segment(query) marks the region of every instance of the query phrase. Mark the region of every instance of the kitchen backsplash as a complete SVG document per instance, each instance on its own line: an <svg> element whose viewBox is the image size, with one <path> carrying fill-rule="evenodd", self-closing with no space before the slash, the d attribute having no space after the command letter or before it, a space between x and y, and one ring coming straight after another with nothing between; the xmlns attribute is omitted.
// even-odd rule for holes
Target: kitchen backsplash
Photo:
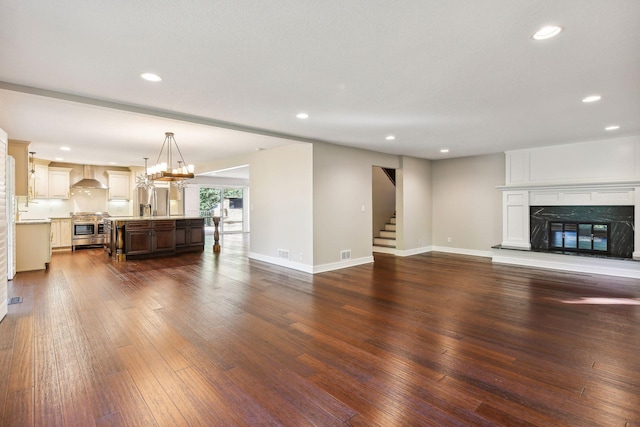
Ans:
<svg viewBox="0 0 640 427"><path fill-rule="evenodd" d="M133 216L132 201L107 201L107 190L94 189L89 195L80 191L73 191L70 199L65 200L57 199L42 199L30 200L27 205L26 196L17 196L17 207L19 218L24 219L34 219L60 217L68 217L71 212L107 212L113 216Z"/></svg>

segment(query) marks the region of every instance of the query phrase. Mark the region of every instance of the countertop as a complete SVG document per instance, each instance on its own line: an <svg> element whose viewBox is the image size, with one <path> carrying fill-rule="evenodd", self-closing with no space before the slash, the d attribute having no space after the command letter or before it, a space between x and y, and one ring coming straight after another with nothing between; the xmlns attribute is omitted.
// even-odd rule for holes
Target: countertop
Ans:
<svg viewBox="0 0 640 427"><path fill-rule="evenodd" d="M193 216L175 215L171 216L112 216L108 218L105 218L105 220L118 221L146 221L169 220L174 220L197 219L204 219L208 217Z"/></svg>

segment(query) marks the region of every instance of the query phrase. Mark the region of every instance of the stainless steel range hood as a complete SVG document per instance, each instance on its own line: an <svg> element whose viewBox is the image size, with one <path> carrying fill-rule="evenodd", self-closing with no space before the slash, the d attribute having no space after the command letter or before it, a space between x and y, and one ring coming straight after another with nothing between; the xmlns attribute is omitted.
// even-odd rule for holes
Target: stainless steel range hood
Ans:
<svg viewBox="0 0 640 427"><path fill-rule="evenodd" d="M80 189L107 189L108 187L104 184L96 179L95 180L95 176L94 167L89 165L84 165L83 168L83 179L82 179L71 186L71 188Z"/></svg>

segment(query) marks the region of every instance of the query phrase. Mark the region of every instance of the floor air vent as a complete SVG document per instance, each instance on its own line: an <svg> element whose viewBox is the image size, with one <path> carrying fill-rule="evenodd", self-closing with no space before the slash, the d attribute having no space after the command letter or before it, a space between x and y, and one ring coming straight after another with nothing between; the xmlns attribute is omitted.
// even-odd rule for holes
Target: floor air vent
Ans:
<svg viewBox="0 0 640 427"><path fill-rule="evenodd" d="M22 303L22 297L12 297L8 299L8 305L17 304Z"/></svg>

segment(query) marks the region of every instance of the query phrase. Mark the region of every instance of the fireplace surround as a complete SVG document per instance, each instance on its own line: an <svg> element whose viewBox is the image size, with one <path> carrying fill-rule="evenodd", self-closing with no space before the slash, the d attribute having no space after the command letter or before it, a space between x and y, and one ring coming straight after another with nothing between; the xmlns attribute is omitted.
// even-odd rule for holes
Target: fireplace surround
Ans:
<svg viewBox="0 0 640 427"><path fill-rule="evenodd" d="M613 257L618 258L632 258L634 249L634 206L530 206L530 241L532 250L560 253L579 253ZM565 225L561 232L567 238L564 242L553 239L560 237L558 225ZM591 227L589 233L590 241L586 242L587 226Z"/></svg>
<svg viewBox="0 0 640 427"><path fill-rule="evenodd" d="M493 248L493 262L587 273L593 273L640 278L640 230L634 226L640 223L640 135L511 151L505 152L505 185L497 187L503 196L502 216L503 230L501 243Z"/></svg>

